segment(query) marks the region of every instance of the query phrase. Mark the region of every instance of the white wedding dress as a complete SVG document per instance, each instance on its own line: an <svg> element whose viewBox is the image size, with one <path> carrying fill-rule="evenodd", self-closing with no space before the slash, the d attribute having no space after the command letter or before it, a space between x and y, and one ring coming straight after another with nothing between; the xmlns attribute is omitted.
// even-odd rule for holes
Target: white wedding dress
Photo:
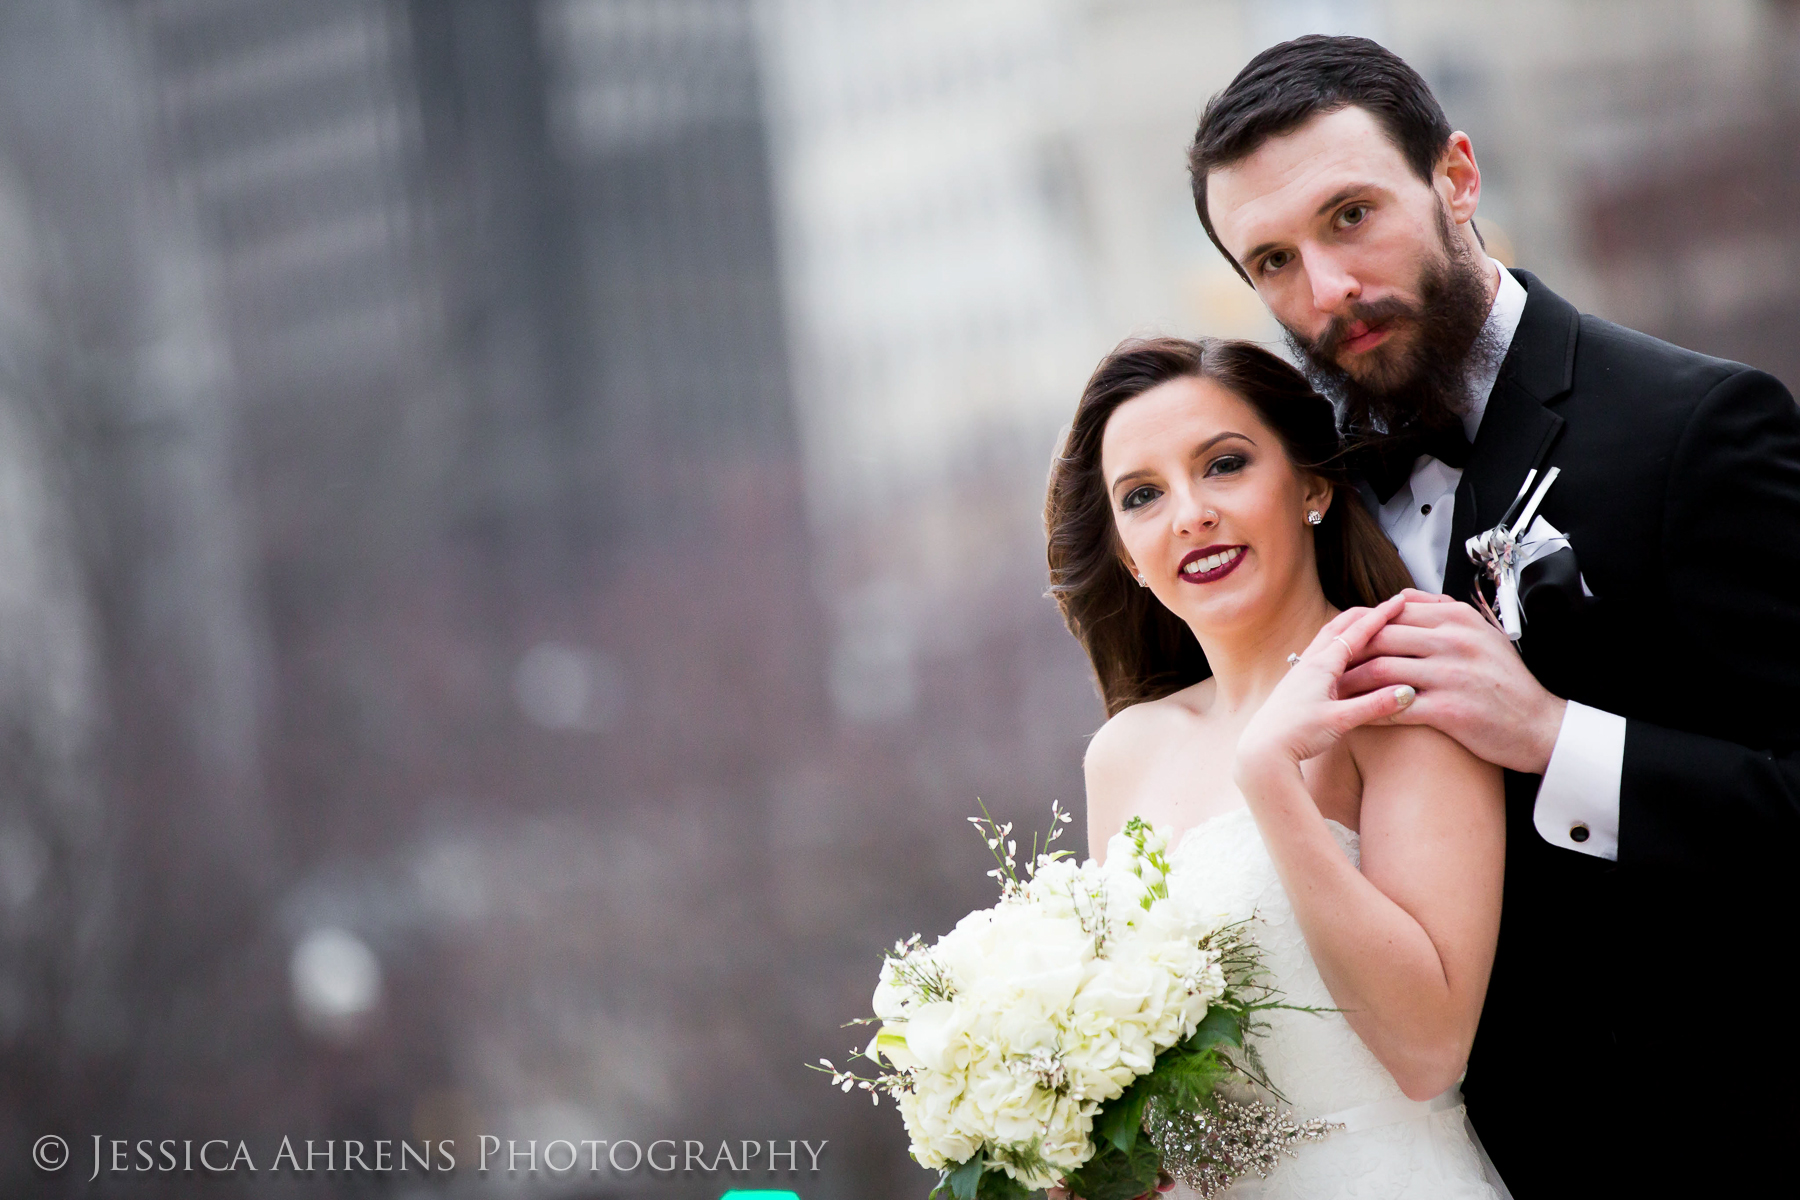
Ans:
<svg viewBox="0 0 1800 1200"><path fill-rule="evenodd" d="M1251 1174L1220 1194L1236 1200L1350 1200L1509 1200L1470 1127L1455 1089L1434 1101L1411 1102L1341 1014L1275 1010L1260 1014L1268 1026L1255 1041L1269 1079L1280 1089L1295 1119L1325 1118L1347 1126L1318 1141L1300 1144L1265 1180ZM1196 913L1252 922L1247 930L1260 948L1269 979L1290 1004L1330 1009L1334 1003L1317 969L1250 810L1242 809L1218 815L1187 831L1170 853L1169 896ZM1335 822L1329 825L1350 860L1360 866L1359 835ZM1180 1183L1172 1195L1187 1200L1197 1194Z"/></svg>

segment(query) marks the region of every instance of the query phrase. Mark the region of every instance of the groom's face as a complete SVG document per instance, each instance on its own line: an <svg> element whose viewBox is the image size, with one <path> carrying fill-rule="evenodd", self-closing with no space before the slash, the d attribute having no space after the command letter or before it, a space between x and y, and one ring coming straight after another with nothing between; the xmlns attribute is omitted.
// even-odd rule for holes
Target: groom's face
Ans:
<svg viewBox="0 0 1800 1200"><path fill-rule="evenodd" d="M1432 335L1431 309L1441 301L1446 277L1473 269L1465 231L1479 193L1479 177L1465 136L1454 136L1442 167L1429 183L1414 172L1387 133L1367 110L1353 107L1317 116L1295 131L1268 140L1245 159L1208 174L1207 207L1219 238L1247 273L1263 300L1308 356L1336 368L1365 389L1382 394L1404 389L1417 378Z"/></svg>

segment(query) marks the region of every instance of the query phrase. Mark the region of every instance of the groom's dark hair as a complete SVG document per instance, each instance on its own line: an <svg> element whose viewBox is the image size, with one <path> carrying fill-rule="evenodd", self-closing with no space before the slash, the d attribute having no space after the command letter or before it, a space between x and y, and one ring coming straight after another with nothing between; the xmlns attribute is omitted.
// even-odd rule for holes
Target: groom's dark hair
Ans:
<svg viewBox="0 0 1800 1200"><path fill-rule="evenodd" d="M1358 37L1310 35L1272 46L1252 59L1238 75L1206 104L1187 157L1198 216L1212 241L1248 284L1248 274L1218 239L1207 209L1207 174L1250 156L1267 140L1293 131L1317 115L1355 106L1367 110L1380 124L1416 174L1428 183L1452 133L1451 125L1425 80L1398 56L1372 40Z"/></svg>

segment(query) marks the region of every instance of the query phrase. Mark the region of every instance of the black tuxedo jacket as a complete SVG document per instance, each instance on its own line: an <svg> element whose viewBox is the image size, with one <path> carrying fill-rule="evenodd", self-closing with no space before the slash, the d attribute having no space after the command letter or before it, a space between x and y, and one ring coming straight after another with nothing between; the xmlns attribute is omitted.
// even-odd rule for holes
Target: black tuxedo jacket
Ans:
<svg viewBox="0 0 1800 1200"><path fill-rule="evenodd" d="M1627 718L1617 864L1548 844L1531 820L1539 777L1509 773L1505 897L1496 965L1464 1088L1473 1122L1518 1200L1547 1196L1708 1194L1731 1176L1784 1167L1800 1115L1796 1020L1785 1003L1800 866L1800 513L1800 410L1777 379L1741 365L1709 358L1579 313L1527 272L1514 272L1529 296L1457 491L1444 592L1467 598L1473 572L1463 540L1500 520L1530 469L1562 468L1540 511L1568 536L1593 600L1527 609L1522 657L1550 692Z"/></svg>

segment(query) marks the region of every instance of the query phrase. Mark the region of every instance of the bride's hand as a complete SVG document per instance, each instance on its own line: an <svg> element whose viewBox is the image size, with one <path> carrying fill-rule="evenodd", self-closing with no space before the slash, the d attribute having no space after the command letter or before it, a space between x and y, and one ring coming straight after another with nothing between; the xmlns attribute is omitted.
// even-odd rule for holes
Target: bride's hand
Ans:
<svg viewBox="0 0 1800 1200"><path fill-rule="evenodd" d="M1174 1190L1175 1180L1165 1172L1160 1172L1157 1184L1152 1192L1145 1193L1135 1200L1153 1200L1159 1194ZM1080 1200L1062 1187L1051 1187L1046 1194L1047 1200Z"/></svg>
<svg viewBox="0 0 1800 1200"><path fill-rule="evenodd" d="M1237 746L1235 770L1240 787L1267 770L1287 770L1328 750L1353 728L1390 716L1410 704L1415 695L1410 687L1390 687L1349 699L1339 699L1338 685L1342 675L1372 637L1404 608L1405 598L1397 595L1377 607L1347 609L1324 626L1242 731Z"/></svg>

